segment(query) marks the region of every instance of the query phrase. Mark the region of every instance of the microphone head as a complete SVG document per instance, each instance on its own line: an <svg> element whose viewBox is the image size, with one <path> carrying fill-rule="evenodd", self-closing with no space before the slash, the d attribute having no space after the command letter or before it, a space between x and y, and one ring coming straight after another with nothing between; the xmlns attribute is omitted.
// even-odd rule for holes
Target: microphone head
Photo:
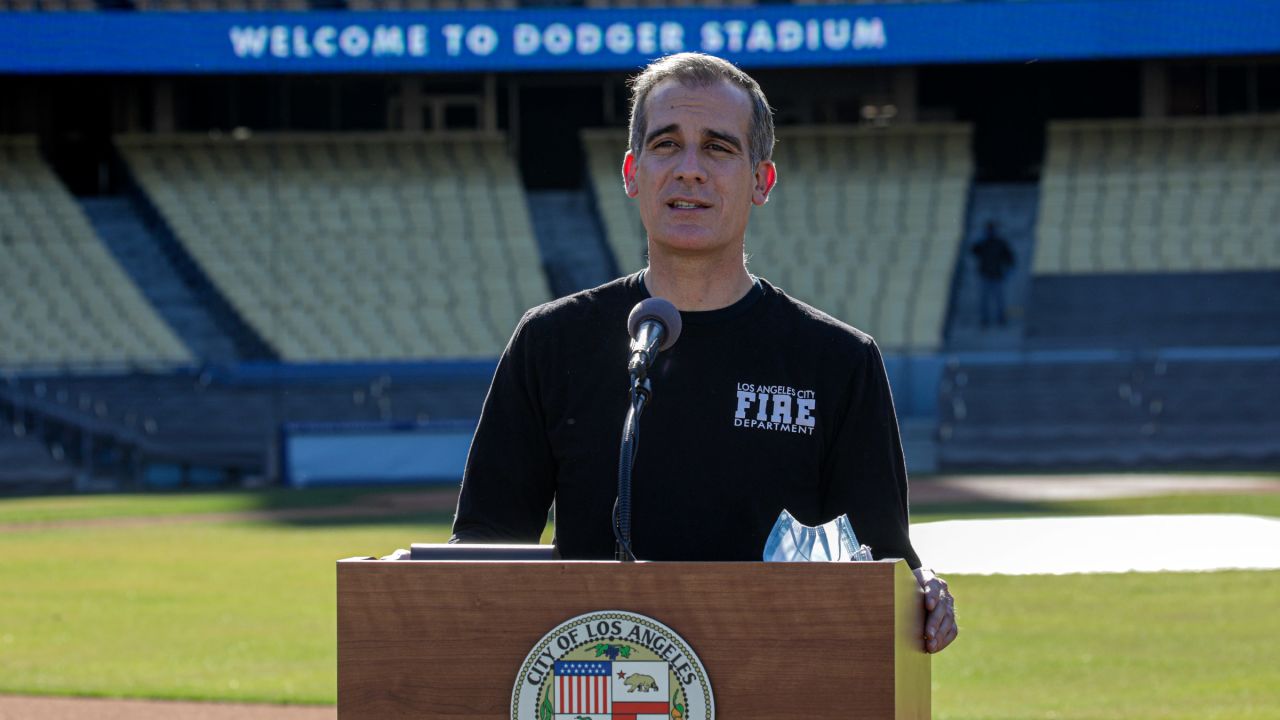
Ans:
<svg viewBox="0 0 1280 720"><path fill-rule="evenodd" d="M662 298L652 297L642 301L635 306L628 317L628 330L631 337L636 337L642 324L647 321L653 321L662 325L665 329L659 351L665 351L675 344L681 332L682 324L680 313L672 303Z"/></svg>

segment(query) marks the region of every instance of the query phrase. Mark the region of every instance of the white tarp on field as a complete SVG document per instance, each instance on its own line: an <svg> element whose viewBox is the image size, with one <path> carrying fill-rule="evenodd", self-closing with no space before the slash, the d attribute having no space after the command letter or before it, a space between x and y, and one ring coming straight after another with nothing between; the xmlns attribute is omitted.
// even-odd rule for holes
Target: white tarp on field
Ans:
<svg viewBox="0 0 1280 720"><path fill-rule="evenodd" d="M1228 569L1280 569L1280 519L1243 515L1144 515L1126 516L942 521L911 526L913 544L924 565L944 574L1041 574L1197 571Z"/></svg>

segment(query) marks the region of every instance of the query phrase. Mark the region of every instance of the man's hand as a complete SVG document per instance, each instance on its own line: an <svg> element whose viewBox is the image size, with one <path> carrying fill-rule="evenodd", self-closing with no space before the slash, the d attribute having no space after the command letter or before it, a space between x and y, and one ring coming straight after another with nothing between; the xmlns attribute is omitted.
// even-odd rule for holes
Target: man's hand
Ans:
<svg viewBox="0 0 1280 720"><path fill-rule="evenodd" d="M927 568L915 569L914 573L924 593L925 608L928 613L925 624L924 635L926 652L936 653L948 646L957 637L958 627L956 623L954 598L950 593L946 582Z"/></svg>

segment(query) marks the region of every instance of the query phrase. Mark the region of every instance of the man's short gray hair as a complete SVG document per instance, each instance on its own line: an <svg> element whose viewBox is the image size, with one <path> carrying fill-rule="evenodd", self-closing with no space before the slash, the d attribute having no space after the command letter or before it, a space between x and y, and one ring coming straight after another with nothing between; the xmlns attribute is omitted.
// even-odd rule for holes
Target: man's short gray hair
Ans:
<svg viewBox="0 0 1280 720"><path fill-rule="evenodd" d="M753 169L762 161L771 159L775 139L772 111L760 86L753 78L731 63L720 58L700 53L685 52L666 56L650 64L629 82L632 91L629 146L633 156L639 157L647 128L647 99L652 89L665 80L673 79L688 87L708 87L719 81L726 81L744 90L752 102L752 118L748 140L750 161Z"/></svg>

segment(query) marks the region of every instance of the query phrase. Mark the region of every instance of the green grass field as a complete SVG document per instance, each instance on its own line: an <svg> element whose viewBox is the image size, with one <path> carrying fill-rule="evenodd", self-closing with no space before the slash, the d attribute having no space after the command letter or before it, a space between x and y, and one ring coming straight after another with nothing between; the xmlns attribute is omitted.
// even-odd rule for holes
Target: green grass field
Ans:
<svg viewBox="0 0 1280 720"><path fill-rule="evenodd" d="M335 699L334 559L385 553L414 541L440 541L447 535L448 513L407 515L399 518L277 522L201 521L178 524L104 524L15 528L12 523L340 505L359 501L360 493L329 491L314 493L222 494L0 500L0 693L330 703ZM1280 572L1199 573L1002 577L950 576L960 603L961 638L934 661L934 718L1280 718L1280 613ZM915 508L916 522L948 518L1078 514L1230 512L1280 516L1280 495L1223 495L1031 505L990 503Z"/></svg>
<svg viewBox="0 0 1280 720"><path fill-rule="evenodd" d="M278 489L250 492L231 491L37 497L0 500L0 524L156 517L189 514L306 509L348 506L363 499L375 498L379 495L404 491L403 488L354 489L350 488L326 488L302 491Z"/></svg>

